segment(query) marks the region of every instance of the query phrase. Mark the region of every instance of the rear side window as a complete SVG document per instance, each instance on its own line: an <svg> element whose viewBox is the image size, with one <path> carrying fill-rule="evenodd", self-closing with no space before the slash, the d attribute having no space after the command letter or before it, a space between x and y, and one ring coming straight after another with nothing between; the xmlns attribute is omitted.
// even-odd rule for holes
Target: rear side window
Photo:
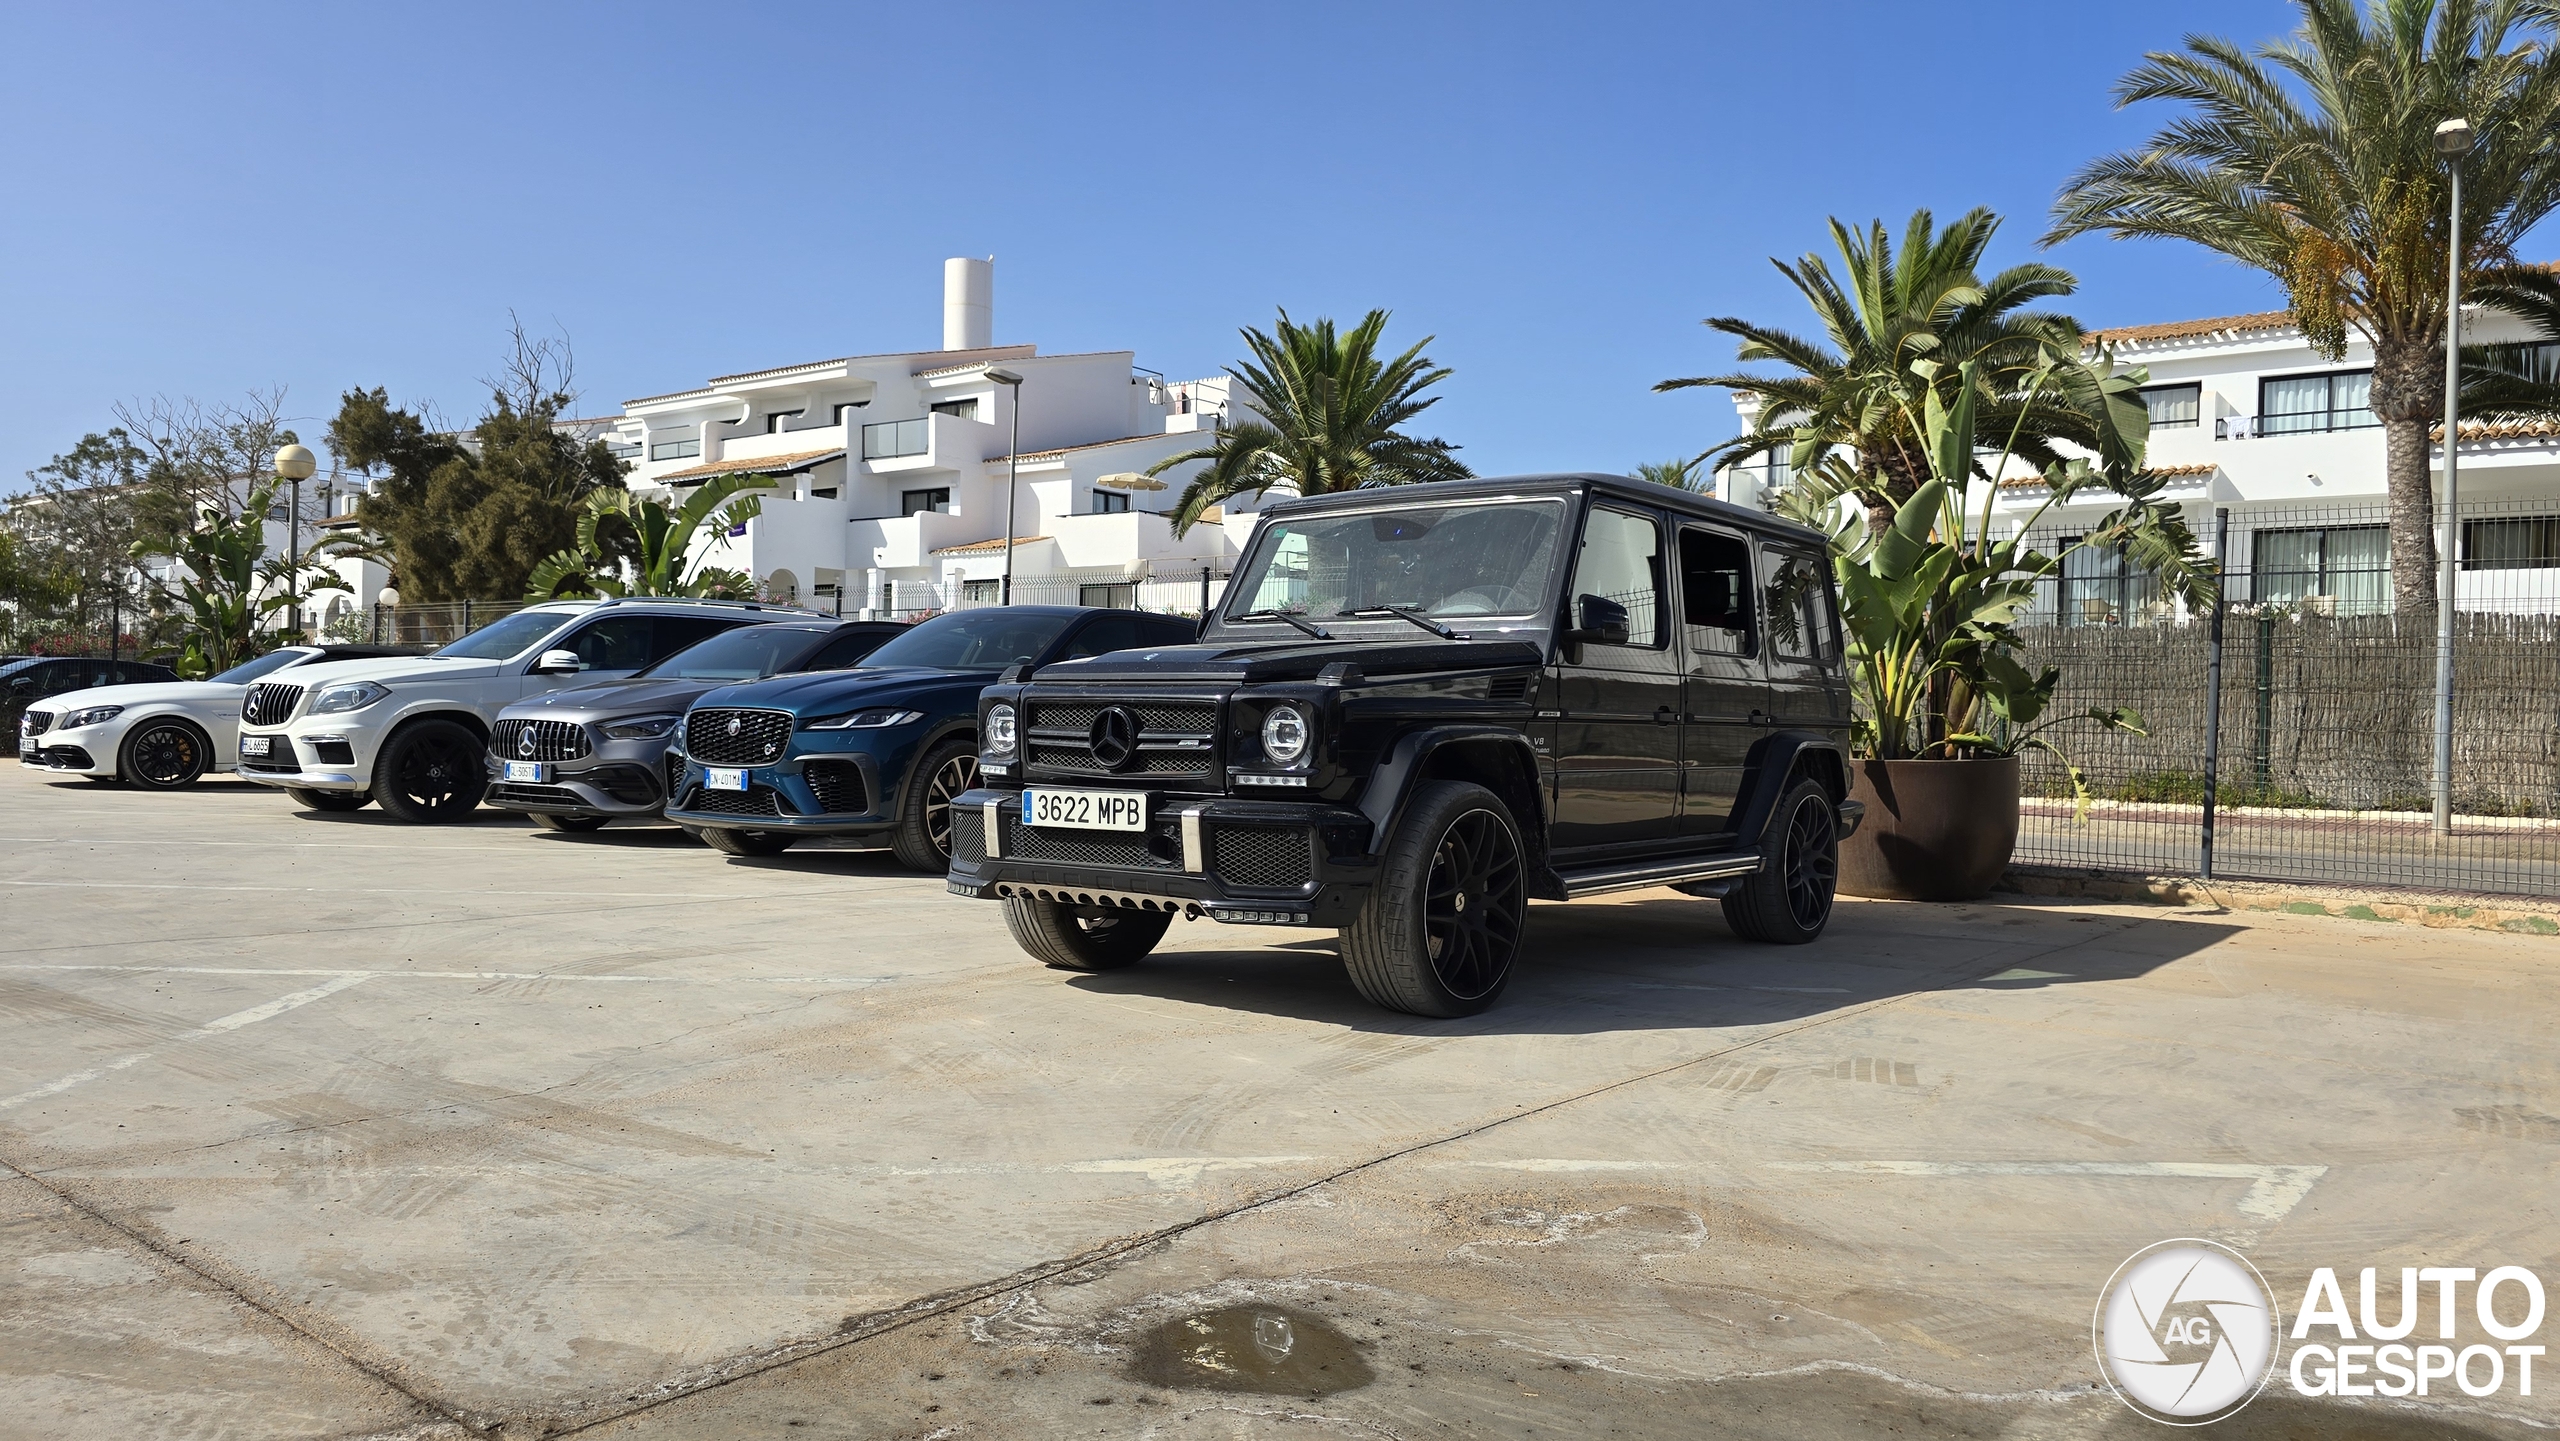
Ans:
<svg viewBox="0 0 2560 1441"><path fill-rule="evenodd" d="M1679 533L1684 616L1692 652L1749 658L1757 653L1752 560L1749 544L1739 536L1686 527Z"/></svg>
<svg viewBox="0 0 2560 1441"><path fill-rule="evenodd" d="M820 671L854 667L897 633L886 631L847 631L831 640L802 666L804 670Z"/></svg>
<svg viewBox="0 0 2560 1441"><path fill-rule="evenodd" d="M650 662L654 618L643 616L614 616L580 628L567 642L565 648L576 653L586 668L598 670L636 670Z"/></svg>
<svg viewBox="0 0 2560 1441"><path fill-rule="evenodd" d="M1839 659L1840 649L1827 572L1822 561L1809 553L1788 548L1768 547L1762 552L1767 576L1763 597L1772 653L1782 658L1827 664Z"/></svg>
<svg viewBox="0 0 2560 1441"><path fill-rule="evenodd" d="M653 664L701 641L735 628L741 621L716 617L657 616L653 618L654 630L646 664Z"/></svg>
<svg viewBox="0 0 2560 1441"><path fill-rule="evenodd" d="M1192 643L1198 637L1198 622L1186 618L1165 616L1146 616L1141 619L1139 639L1134 644L1145 646L1183 645Z"/></svg>
<svg viewBox="0 0 2560 1441"><path fill-rule="evenodd" d="M1089 658L1141 645L1140 618L1132 613L1120 612L1088 620L1070 642L1065 659Z"/></svg>

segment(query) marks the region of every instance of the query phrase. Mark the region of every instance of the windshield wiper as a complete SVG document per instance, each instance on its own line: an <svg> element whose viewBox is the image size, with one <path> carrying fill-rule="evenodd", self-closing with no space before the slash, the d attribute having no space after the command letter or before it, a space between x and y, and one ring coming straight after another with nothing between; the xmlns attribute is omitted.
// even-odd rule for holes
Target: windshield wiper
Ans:
<svg viewBox="0 0 2560 1441"><path fill-rule="evenodd" d="M1237 622L1259 620L1279 620L1292 626L1311 637L1323 640L1335 639L1330 632L1285 611L1267 609L1254 611L1228 617L1229 622Z"/></svg>
<svg viewBox="0 0 2560 1441"><path fill-rule="evenodd" d="M1469 637L1420 613L1402 607L1385 604L1375 604L1361 609L1339 612L1336 618L1354 618L1381 615L1387 615L1404 620L1444 639L1463 640Z"/></svg>

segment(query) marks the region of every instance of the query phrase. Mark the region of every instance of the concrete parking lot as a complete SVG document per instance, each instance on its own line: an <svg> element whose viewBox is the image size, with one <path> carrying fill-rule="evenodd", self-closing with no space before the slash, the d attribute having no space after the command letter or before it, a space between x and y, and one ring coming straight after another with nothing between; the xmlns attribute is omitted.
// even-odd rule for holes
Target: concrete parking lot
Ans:
<svg viewBox="0 0 2560 1441"><path fill-rule="evenodd" d="M510 817L436 831L296 813L282 796L226 782L164 797L39 778L0 773L0 1437L741 1436L2134 1436L2154 1431L2097 1383L2089 1324L2100 1286L2131 1251L2167 1237L2214 1237L2246 1250L2291 1313L2310 1267L2521 1264L2554 1274L2556 942L2329 920L2048 903L1929 906L1847 902L1823 943L1791 952L1731 941L1713 904L1659 892L1535 911L1532 954L1500 1009L1456 1024L1382 1014L1355 998L1323 935L1180 924L1149 965L1071 979L1022 959L992 906L955 900L876 853L829 849L730 861L663 829L541 835ZM2545 1396L2353 1402L2291 1398L2279 1383L2217 1436L2525 1436L2560 1421Z"/></svg>

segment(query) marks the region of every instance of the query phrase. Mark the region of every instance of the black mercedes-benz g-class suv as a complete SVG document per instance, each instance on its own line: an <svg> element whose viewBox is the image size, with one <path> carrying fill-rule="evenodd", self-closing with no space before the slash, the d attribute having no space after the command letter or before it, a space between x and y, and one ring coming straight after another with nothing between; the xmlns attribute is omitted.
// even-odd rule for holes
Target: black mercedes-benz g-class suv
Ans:
<svg viewBox="0 0 2560 1441"><path fill-rule="evenodd" d="M1432 1017L1471 1014L1494 1002L1520 949L1527 904L1666 884L1720 900L1737 934L1796 944L1818 936L1831 912L1839 842L1864 812L1847 794L1848 685L1823 537L1791 523L1650 482L1559 474L1363 490L1273 504L1197 642L1009 671L980 697L981 785L954 801L952 893L1001 901L1018 944L1051 967L1092 972L1131 964L1152 949L1176 914L1233 923L1338 928L1351 980L1375 1004Z"/></svg>

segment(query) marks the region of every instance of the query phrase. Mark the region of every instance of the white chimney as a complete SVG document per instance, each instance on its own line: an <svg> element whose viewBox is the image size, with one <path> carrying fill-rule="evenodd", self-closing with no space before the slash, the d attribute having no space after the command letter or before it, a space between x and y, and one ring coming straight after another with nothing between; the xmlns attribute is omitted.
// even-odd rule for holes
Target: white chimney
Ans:
<svg viewBox="0 0 2560 1441"><path fill-rule="evenodd" d="M992 344L992 256L984 260L958 257L946 259L944 277L943 350L966 350L989 348Z"/></svg>

